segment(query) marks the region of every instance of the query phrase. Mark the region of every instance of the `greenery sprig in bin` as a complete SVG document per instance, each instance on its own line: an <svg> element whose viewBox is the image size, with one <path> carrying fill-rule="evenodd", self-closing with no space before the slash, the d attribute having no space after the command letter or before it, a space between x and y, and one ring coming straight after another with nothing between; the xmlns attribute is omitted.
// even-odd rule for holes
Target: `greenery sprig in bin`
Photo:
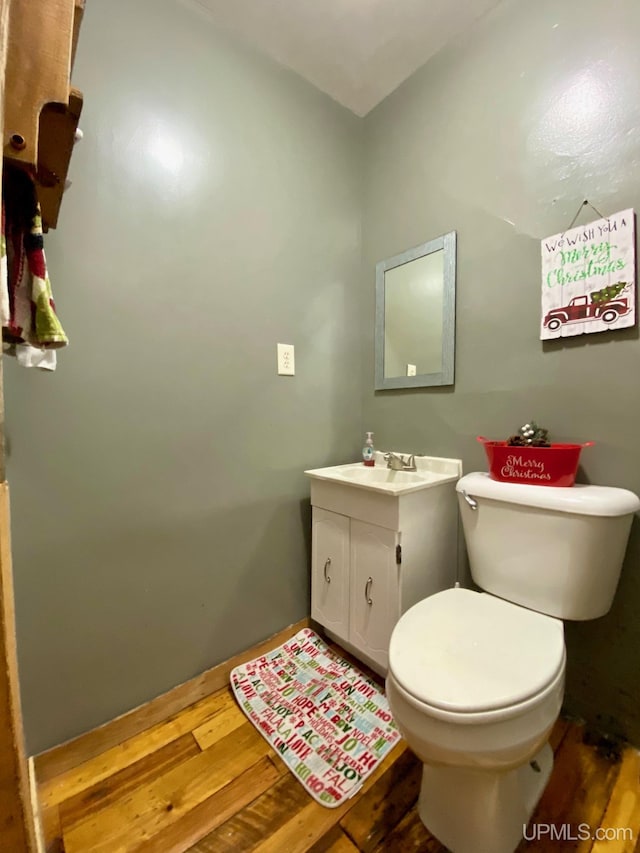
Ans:
<svg viewBox="0 0 640 853"><path fill-rule="evenodd" d="M534 421L525 424L519 429L518 434L511 435L507 441L507 446L530 447L551 447L551 443L548 438L548 430L538 426Z"/></svg>

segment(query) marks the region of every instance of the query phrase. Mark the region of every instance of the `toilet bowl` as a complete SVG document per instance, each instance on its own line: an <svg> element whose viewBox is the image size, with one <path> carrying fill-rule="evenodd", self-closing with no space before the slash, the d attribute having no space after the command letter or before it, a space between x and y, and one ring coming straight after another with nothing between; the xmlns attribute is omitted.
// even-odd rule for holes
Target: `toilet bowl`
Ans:
<svg viewBox="0 0 640 853"><path fill-rule="evenodd" d="M444 591L416 604L401 619L392 635L386 689L394 719L408 744L425 765L418 808L422 820L443 844L456 853L509 853L515 848L546 784L552 766L550 751L543 749L561 707L564 687L565 653L562 621L529 611L483 593L457 588Z"/></svg>
<svg viewBox="0 0 640 853"><path fill-rule="evenodd" d="M456 485L472 576L485 593L457 587L437 593L411 607L397 622L390 639L387 696L395 720L407 743L424 764L418 808L421 819L434 836L454 853L514 853L549 778L554 760L547 739L562 706L566 658L562 619L589 619L606 613L612 601L622 564L633 513L640 509L640 499L626 490L582 485L567 489L492 482L485 473L464 476Z"/></svg>

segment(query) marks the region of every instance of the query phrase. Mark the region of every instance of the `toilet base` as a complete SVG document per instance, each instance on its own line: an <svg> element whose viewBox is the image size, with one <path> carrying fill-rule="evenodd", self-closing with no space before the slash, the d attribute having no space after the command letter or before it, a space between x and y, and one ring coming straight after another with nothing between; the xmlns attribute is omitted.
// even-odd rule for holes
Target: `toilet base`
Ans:
<svg viewBox="0 0 640 853"><path fill-rule="evenodd" d="M419 816L429 831L453 853L513 853L522 838L527 824L549 779L553 764L553 752L547 743L531 760L519 768L506 772L493 772L462 768L424 765L422 782L418 805Z"/></svg>

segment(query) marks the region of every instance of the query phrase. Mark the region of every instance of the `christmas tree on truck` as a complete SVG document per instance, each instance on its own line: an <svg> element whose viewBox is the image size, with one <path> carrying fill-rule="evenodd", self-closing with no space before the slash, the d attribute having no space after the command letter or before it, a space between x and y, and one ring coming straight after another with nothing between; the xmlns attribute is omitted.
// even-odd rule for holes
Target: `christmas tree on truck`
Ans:
<svg viewBox="0 0 640 853"><path fill-rule="evenodd" d="M616 298L629 284L626 282L617 282L616 284L610 285L600 290L591 292L590 296L592 303L601 303L609 301Z"/></svg>

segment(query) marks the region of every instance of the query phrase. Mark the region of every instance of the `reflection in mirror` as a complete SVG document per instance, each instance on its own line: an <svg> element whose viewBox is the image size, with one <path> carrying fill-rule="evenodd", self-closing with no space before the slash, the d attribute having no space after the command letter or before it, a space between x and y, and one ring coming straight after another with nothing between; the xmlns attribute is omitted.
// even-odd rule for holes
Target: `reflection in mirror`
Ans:
<svg viewBox="0 0 640 853"><path fill-rule="evenodd" d="M454 384L455 294L455 260L456 238L455 231L378 263L376 270L376 389L404 388Z"/></svg>
<svg viewBox="0 0 640 853"><path fill-rule="evenodd" d="M388 377L407 376L407 365L412 364L419 374L436 373L441 370L442 348L443 256L441 250L387 271L385 275L385 307L384 376Z"/></svg>

